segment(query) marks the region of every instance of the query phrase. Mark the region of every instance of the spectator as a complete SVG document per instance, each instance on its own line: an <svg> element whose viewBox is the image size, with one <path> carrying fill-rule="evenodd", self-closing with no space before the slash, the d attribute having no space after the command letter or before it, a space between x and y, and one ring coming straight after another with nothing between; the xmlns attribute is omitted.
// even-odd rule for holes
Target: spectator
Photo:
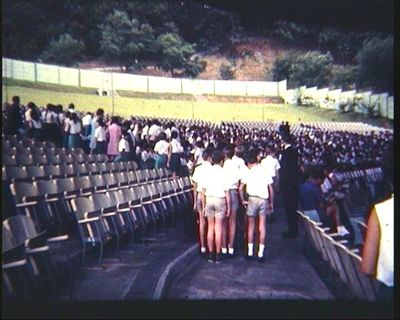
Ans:
<svg viewBox="0 0 400 320"><path fill-rule="evenodd" d="M384 159L384 166L383 166L385 177L391 189L385 200L379 202L374 205L370 211L364 247L362 253L362 259L360 267L360 271L375 278L379 281L379 287L377 293L377 300L382 301L393 301L394 271L394 205L393 182L393 146L390 146Z"/></svg>
<svg viewBox="0 0 400 320"><path fill-rule="evenodd" d="M244 207L246 208L246 213L248 217L247 242L247 258L253 257L254 241L254 233L256 220L257 216L259 219L258 228L260 236L257 258L261 263L264 259L264 251L266 239L266 216L273 211L273 198L272 177L266 173L265 169L257 162L256 153L252 152L247 156L248 169L244 173L241 180L241 184L239 190L240 198ZM243 190L245 185L248 196L248 201L245 200Z"/></svg>
<svg viewBox="0 0 400 320"><path fill-rule="evenodd" d="M45 137L46 140L51 141L58 147L61 147L62 143L62 141L60 146L60 141L58 141L59 136L58 132L59 128L58 123L58 115L55 111L55 106L50 103L46 105L46 109L42 113L43 129L43 133Z"/></svg>
<svg viewBox="0 0 400 320"><path fill-rule="evenodd" d="M283 202L288 226L288 230L282 233L282 238L296 238L298 229L297 211L298 191L298 150L292 145L290 136L283 136L283 150L281 156L280 163L281 167L279 171L280 188L283 198Z"/></svg>
<svg viewBox="0 0 400 320"><path fill-rule="evenodd" d="M93 153L98 154L106 154L106 134L105 125L102 117L98 117L96 121L96 128L94 131L94 141L95 141L93 149Z"/></svg>
<svg viewBox="0 0 400 320"><path fill-rule="evenodd" d="M221 251L222 241L222 226L223 220L230 212L229 180L227 179L226 174L222 167L224 158L222 151L216 150L212 154L212 167L207 170L207 176L202 181L203 192L202 193L202 207L205 208L205 214L208 223L207 240L208 248L209 252L208 261L219 263L222 259ZM216 249L214 250L214 245Z"/></svg>
<svg viewBox="0 0 400 320"><path fill-rule="evenodd" d="M193 191L193 209L198 218L199 229L198 230L200 249L200 254L205 257L206 254L206 231L207 223L205 215L205 211L201 200L202 184L202 180L208 178L208 171L211 166L211 153L206 149L203 154L204 158L203 162L195 168L192 178L194 184Z"/></svg>
<svg viewBox="0 0 400 320"><path fill-rule="evenodd" d="M114 161L115 157L119 155L118 146L119 141L121 137L121 128L119 118L115 116L112 116L110 125L106 130L106 134L108 137L107 155L109 156L110 160L110 161Z"/></svg>
<svg viewBox="0 0 400 320"><path fill-rule="evenodd" d="M82 128L80 120L79 120L77 115L74 111L70 116L70 120L67 123L66 129L68 133L68 148L80 148L81 146L81 140L80 136Z"/></svg>
<svg viewBox="0 0 400 320"><path fill-rule="evenodd" d="M96 131L97 125L97 120L100 119L102 120L103 127L104 125L104 110L101 108L100 108L96 110L95 117L93 117L91 121L91 125L90 136L87 137L88 140L89 138L89 146L92 151L93 152L96 146L95 129Z"/></svg>
<svg viewBox="0 0 400 320"><path fill-rule="evenodd" d="M177 140L178 134L176 131L172 131L168 158L167 165L171 172L172 170L173 178L177 176L181 169L181 160L180 156L183 152L183 148L179 141Z"/></svg>
<svg viewBox="0 0 400 320"><path fill-rule="evenodd" d="M128 142L128 135L129 135L127 131L123 131L122 134L121 138L118 144L118 148L119 154L114 160L114 162L122 161L126 161L130 160L130 146Z"/></svg>
<svg viewBox="0 0 400 320"><path fill-rule="evenodd" d="M170 150L171 146L170 145L166 140L166 134L162 131L159 136L159 141L155 144L154 149L154 151L156 155L155 164L155 168L163 168L167 166L168 156L169 153L170 155Z"/></svg>
<svg viewBox="0 0 400 320"><path fill-rule="evenodd" d="M12 99L12 104L8 105L8 107L6 110L6 114L7 120L5 124L5 133L11 135L20 135L24 133L24 131L23 127L24 127L22 115L22 110L20 104L20 100L19 96L14 96Z"/></svg>
<svg viewBox="0 0 400 320"><path fill-rule="evenodd" d="M27 106L28 108L26 112L25 113L25 118L27 126L27 131L28 137L36 139L41 141L43 140L42 129L42 124L40 114L40 112L36 105L32 102L29 102Z"/></svg>

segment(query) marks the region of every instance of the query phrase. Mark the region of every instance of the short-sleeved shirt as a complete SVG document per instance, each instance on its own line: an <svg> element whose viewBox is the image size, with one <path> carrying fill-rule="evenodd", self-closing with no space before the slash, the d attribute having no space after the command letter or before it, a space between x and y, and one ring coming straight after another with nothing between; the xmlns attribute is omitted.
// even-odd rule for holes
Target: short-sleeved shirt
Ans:
<svg viewBox="0 0 400 320"><path fill-rule="evenodd" d="M104 128L100 126L96 128L94 132L94 138L97 140L95 141L101 142L106 141L106 132Z"/></svg>
<svg viewBox="0 0 400 320"><path fill-rule="evenodd" d="M264 199L269 199L269 193L268 186L273 183L272 177L266 173L265 169L259 164L258 164L243 172L242 179L241 178L242 183L246 185L246 189L249 196L258 197Z"/></svg>
<svg viewBox="0 0 400 320"><path fill-rule="evenodd" d="M271 177L275 177L276 175L276 174L280 168L280 165L278 159L275 158L270 155L266 155L268 156L261 161L261 165L264 167L267 172L267 173L271 175Z"/></svg>
<svg viewBox="0 0 400 320"><path fill-rule="evenodd" d="M192 179L197 185L196 191L199 192L203 191L202 190L202 180L206 177L208 176L207 171L209 169L212 167L211 163L207 161L203 161L200 165L196 167L193 174Z"/></svg>
<svg viewBox="0 0 400 320"><path fill-rule="evenodd" d="M171 152L174 153L182 153L183 151L182 145L180 143L177 139L172 139L170 143L171 147Z"/></svg>
<svg viewBox="0 0 400 320"><path fill-rule="evenodd" d="M154 149L155 152L160 155L167 155L168 153L169 144L168 142L164 140L160 140L155 144Z"/></svg>
<svg viewBox="0 0 400 320"><path fill-rule="evenodd" d="M203 189L206 189L205 193L206 197L216 197L221 198L225 197L225 192L229 190L229 184L230 182L226 175L225 170L221 166L217 165L213 165L205 172L207 173L201 181Z"/></svg>
<svg viewBox="0 0 400 320"><path fill-rule="evenodd" d="M226 172L227 176L230 181L230 185L229 189L236 189L238 188L239 180L241 179L241 175L242 171L240 168L239 164L231 159L225 159L223 167Z"/></svg>
<svg viewBox="0 0 400 320"><path fill-rule="evenodd" d="M122 151L129 153L130 151L129 145L128 141L124 138L121 138L118 144L118 151L120 152L124 152Z"/></svg>

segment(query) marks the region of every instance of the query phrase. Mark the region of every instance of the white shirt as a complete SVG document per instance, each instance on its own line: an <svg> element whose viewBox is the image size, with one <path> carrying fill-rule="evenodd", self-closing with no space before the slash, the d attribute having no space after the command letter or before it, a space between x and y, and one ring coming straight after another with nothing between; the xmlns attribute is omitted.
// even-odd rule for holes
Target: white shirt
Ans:
<svg viewBox="0 0 400 320"><path fill-rule="evenodd" d="M89 114L85 115L82 119L82 124L84 127L90 125L91 123L92 116Z"/></svg>
<svg viewBox="0 0 400 320"><path fill-rule="evenodd" d="M52 111L43 111L42 114L42 118L43 122L48 123L55 123L57 122L58 114Z"/></svg>
<svg viewBox="0 0 400 320"><path fill-rule="evenodd" d="M269 194L268 185L273 183L272 177L266 173L265 169L259 164L247 169L244 173L241 180L243 184L246 184L246 189L249 196L253 196L258 197L264 199L269 199Z"/></svg>
<svg viewBox="0 0 400 320"><path fill-rule="evenodd" d="M201 181L202 187L206 190L205 193L206 197L212 197L225 198L225 192L229 190L229 186L230 182L226 175L226 171L222 167L218 165L212 165L206 172L206 174Z"/></svg>
<svg viewBox="0 0 400 320"><path fill-rule="evenodd" d="M195 146L194 153L194 162L197 164L202 163L204 160L202 156L203 150L202 148L196 147Z"/></svg>
<svg viewBox="0 0 400 320"><path fill-rule="evenodd" d="M233 161L232 159L225 159L223 167L230 182L230 186L229 189L237 189L239 184L239 180L241 179L241 175L242 171L239 166L237 161Z"/></svg>
<svg viewBox="0 0 400 320"><path fill-rule="evenodd" d="M104 128L100 126L96 128L94 132L94 136L96 140L96 141L101 142L106 141L106 132Z"/></svg>
<svg viewBox="0 0 400 320"><path fill-rule="evenodd" d="M164 140L161 140L157 142L154 147L154 151L160 155L166 154L166 155L168 154L168 150L169 144L168 142Z"/></svg>
<svg viewBox="0 0 400 320"><path fill-rule="evenodd" d="M180 143L180 142L176 140L178 139L172 139L170 143L172 149L172 153L181 153L183 152L183 148Z"/></svg>
<svg viewBox="0 0 400 320"><path fill-rule="evenodd" d="M77 134L81 132L81 123L78 121L74 123L73 121L69 121L69 133L72 134Z"/></svg>
<svg viewBox="0 0 400 320"><path fill-rule="evenodd" d="M242 177L244 172L246 172L248 168L247 167L244 160L241 158L235 155L232 157L232 161L238 165L240 170L240 177Z"/></svg>
<svg viewBox="0 0 400 320"><path fill-rule="evenodd" d="M144 140L148 134L149 128L147 124L142 130L141 137L142 140Z"/></svg>
<svg viewBox="0 0 400 320"><path fill-rule="evenodd" d="M203 161L202 164L196 167L193 174L192 179L197 185L196 191L198 192L202 192L202 180L206 177L208 176L207 171L209 169L212 167L211 163L207 161Z"/></svg>
<svg viewBox="0 0 400 320"><path fill-rule="evenodd" d="M376 279L393 288L394 284L394 197L392 197L385 201L375 205L375 208L379 222L380 230L379 253L377 264L377 270Z"/></svg>
<svg viewBox="0 0 400 320"><path fill-rule="evenodd" d="M161 127L155 124L151 125L148 131L148 135L154 139L158 137L161 132L162 132Z"/></svg>
<svg viewBox="0 0 400 320"><path fill-rule="evenodd" d="M267 155L261 162L261 164L269 175L272 177L275 177L277 173L280 168L280 165L278 159L275 158L270 155Z"/></svg>
<svg viewBox="0 0 400 320"><path fill-rule="evenodd" d="M118 145L118 150L121 154L121 152L125 152L129 153L130 151L129 144L127 140L123 137L122 137L119 142Z"/></svg>

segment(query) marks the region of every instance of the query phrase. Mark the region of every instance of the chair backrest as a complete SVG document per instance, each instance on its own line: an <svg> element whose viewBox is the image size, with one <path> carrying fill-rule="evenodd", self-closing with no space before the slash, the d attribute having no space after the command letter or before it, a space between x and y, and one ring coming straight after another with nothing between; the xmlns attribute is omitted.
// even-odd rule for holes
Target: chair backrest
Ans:
<svg viewBox="0 0 400 320"><path fill-rule="evenodd" d="M49 181L36 181L33 183L34 185L37 189L39 194L42 195L50 195L58 193L57 191L57 187L56 186L52 181L48 180Z"/></svg>
<svg viewBox="0 0 400 320"><path fill-rule="evenodd" d="M99 211L95 206L95 205L91 199L84 197L76 197L78 198L73 198L71 201L72 208L74 212L79 220L85 219L85 213L94 213Z"/></svg>
<svg viewBox="0 0 400 320"><path fill-rule="evenodd" d="M33 238L38 235L38 233L35 227L34 223L30 217L23 215L17 215L10 217L3 221L3 226L8 229L11 233L15 241L15 244L18 245L25 242L25 240Z"/></svg>
<svg viewBox="0 0 400 320"><path fill-rule="evenodd" d="M6 227L5 226L3 221L2 232L2 252L8 251L14 247L16 246L15 241L10 230Z"/></svg>
<svg viewBox="0 0 400 320"><path fill-rule="evenodd" d="M29 166L25 167L28 175L33 180L43 179L48 178L48 177L45 172L43 167L41 166L33 165L35 166Z"/></svg>
<svg viewBox="0 0 400 320"><path fill-rule="evenodd" d="M14 197L16 201L16 203L20 203L24 202L24 197L28 198L27 201L29 201L29 198L34 198L38 196L38 194L37 190L33 185L32 183L22 182L13 182L15 183L11 183L10 188L11 192Z"/></svg>
<svg viewBox="0 0 400 320"><path fill-rule="evenodd" d="M7 166L2 168L6 169L5 170L4 174L5 173L8 179L12 181L27 180L29 176L26 170L26 167L11 166Z"/></svg>
<svg viewBox="0 0 400 320"><path fill-rule="evenodd" d="M18 164L18 165L22 166L29 165L33 165L34 163L34 161L32 155L18 154L16 156L16 160Z"/></svg>

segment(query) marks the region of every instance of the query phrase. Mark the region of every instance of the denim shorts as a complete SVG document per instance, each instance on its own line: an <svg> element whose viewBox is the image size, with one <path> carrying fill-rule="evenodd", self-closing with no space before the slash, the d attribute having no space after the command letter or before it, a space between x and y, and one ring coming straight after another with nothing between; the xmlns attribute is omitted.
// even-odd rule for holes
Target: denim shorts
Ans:
<svg viewBox="0 0 400 320"><path fill-rule="evenodd" d="M271 212L268 211L268 200L257 197L249 196L248 205L246 214L251 217L255 217L260 216L267 215Z"/></svg>
<svg viewBox="0 0 400 320"><path fill-rule="evenodd" d="M206 197L205 212L205 216L207 217L224 218L226 213L226 202L225 198L210 197Z"/></svg>

